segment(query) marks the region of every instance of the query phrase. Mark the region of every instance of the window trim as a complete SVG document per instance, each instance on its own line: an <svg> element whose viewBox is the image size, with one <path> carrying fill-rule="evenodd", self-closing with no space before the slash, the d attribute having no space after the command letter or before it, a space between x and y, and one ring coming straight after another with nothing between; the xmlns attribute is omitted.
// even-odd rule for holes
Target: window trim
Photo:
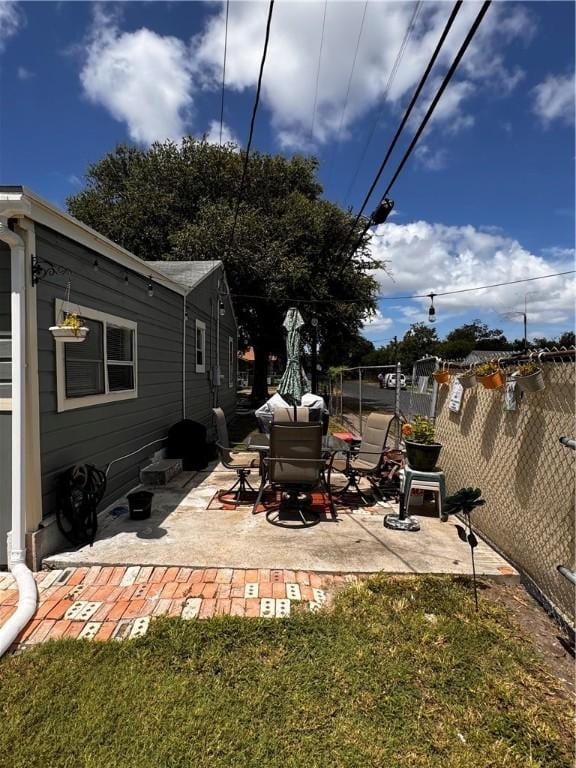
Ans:
<svg viewBox="0 0 576 768"><path fill-rule="evenodd" d="M206 373L206 323L196 318L195 323L194 351L195 355L195 373ZM202 356L203 362L200 366L198 362L198 330L202 330Z"/></svg>
<svg viewBox="0 0 576 768"><path fill-rule="evenodd" d="M137 323L108 313L56 299L55 304L55 320L57 324L63 313L68 312L76 312L87 319L103 323L103 348L104 378L105 393L100 394L88 395L81 397L67 397L66 392L65 362L64 343L55 342L57 397L57 411L60 412L138 398L138 338ZM134 389L108 392L108 372L106 323L133 331L133 357Z"/></svg>
<svg viewBox="0 0 576 768"><path fill-rule="evenodd" d="M228 349L228 384L229 388L234 388L234 374L235 370L234 361L234 341L233 337L229 336Z"/></svg>

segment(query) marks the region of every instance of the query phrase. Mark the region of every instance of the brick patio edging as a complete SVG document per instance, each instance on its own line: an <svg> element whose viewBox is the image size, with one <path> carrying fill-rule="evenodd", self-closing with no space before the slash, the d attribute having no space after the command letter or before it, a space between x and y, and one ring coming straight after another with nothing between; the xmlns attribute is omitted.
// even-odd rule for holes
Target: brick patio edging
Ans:
<svg viewBox="0 0 576 768"><path fill-rule="evenodd" d="M219 615L277 618L288 616L293 603L304 604L308 610L316 610L328 601L330 595L325 590L359 579L361 575L321 574L305 571L217 568L201 569L155 566L92 566L43 571L35 574L39 595L37 611L14 645L12 650L20 650L46 640L64 637L100 640L133 638L145 635L152 617L163 615L188 619L201 619ZM0 574L0 627L15 610L18 594L14 578L9 574Z"/></svg>

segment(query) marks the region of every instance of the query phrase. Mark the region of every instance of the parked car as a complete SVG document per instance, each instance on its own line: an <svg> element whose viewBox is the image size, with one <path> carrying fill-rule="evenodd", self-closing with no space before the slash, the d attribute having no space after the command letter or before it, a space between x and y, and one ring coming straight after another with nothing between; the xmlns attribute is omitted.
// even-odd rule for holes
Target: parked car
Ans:
<svg viewBox="0 0 576 768"><path fill-rule="evenodd" d="M396 389L396 373L390 373L386 375L384 381L384 387L387 389ZM406 389L406 378L404 374L400 374L400 385L401 389Z"/></svg>

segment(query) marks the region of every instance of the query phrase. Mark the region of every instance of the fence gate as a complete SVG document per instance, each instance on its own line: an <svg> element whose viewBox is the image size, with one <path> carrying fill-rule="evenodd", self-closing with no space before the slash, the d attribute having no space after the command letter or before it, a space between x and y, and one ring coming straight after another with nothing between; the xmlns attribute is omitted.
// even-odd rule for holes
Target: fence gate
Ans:
<svg viewBox="0 0 576 768"><path fill-rule="evenodd" d="M438 367L438 357L426 357L416 361L413 367L411 384L400 393L400 408L401 414L408 422L416 415L426 416L433 419L436 415L438 385L431 375Z"/></svg>

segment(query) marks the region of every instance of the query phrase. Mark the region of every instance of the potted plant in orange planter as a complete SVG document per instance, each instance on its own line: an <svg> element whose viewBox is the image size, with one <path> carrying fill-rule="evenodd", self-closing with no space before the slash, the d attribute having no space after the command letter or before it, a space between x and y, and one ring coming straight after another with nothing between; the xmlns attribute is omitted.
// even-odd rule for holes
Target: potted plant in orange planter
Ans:
<svg viewBox="0 0 576 768"><path fill-rule="evenodd" d="M519 388L526 393L531 393L543 390L546 386L543 377L542 370L535 362L529 361L522 365L512 374L513 378L517 383Z"/></svg>
<svg viewBox="0 0 576 768"><path fill-rule="evenodd" d="M406 454L409 466L415 470L426 471L434 471L443 445L435 441L435 427L431 420L423 416L415 416L412 421L402 426L402 433L405 440Z"/></svg>
<svg viewBox="0 0 576 768"><path fill-rule="evenodd" d="M476 365L476 376L478 381L487 389L499 389L503 387L505 382L505 377L497 362L487 362Z"/></svg>
<svg viewBox="0 0 576 768"><path fill-rule="evenodd" d="M447 384L450 379L450 373L444 364L441 369L437 370L432 373L432 376L438 384Z"/></svg>

